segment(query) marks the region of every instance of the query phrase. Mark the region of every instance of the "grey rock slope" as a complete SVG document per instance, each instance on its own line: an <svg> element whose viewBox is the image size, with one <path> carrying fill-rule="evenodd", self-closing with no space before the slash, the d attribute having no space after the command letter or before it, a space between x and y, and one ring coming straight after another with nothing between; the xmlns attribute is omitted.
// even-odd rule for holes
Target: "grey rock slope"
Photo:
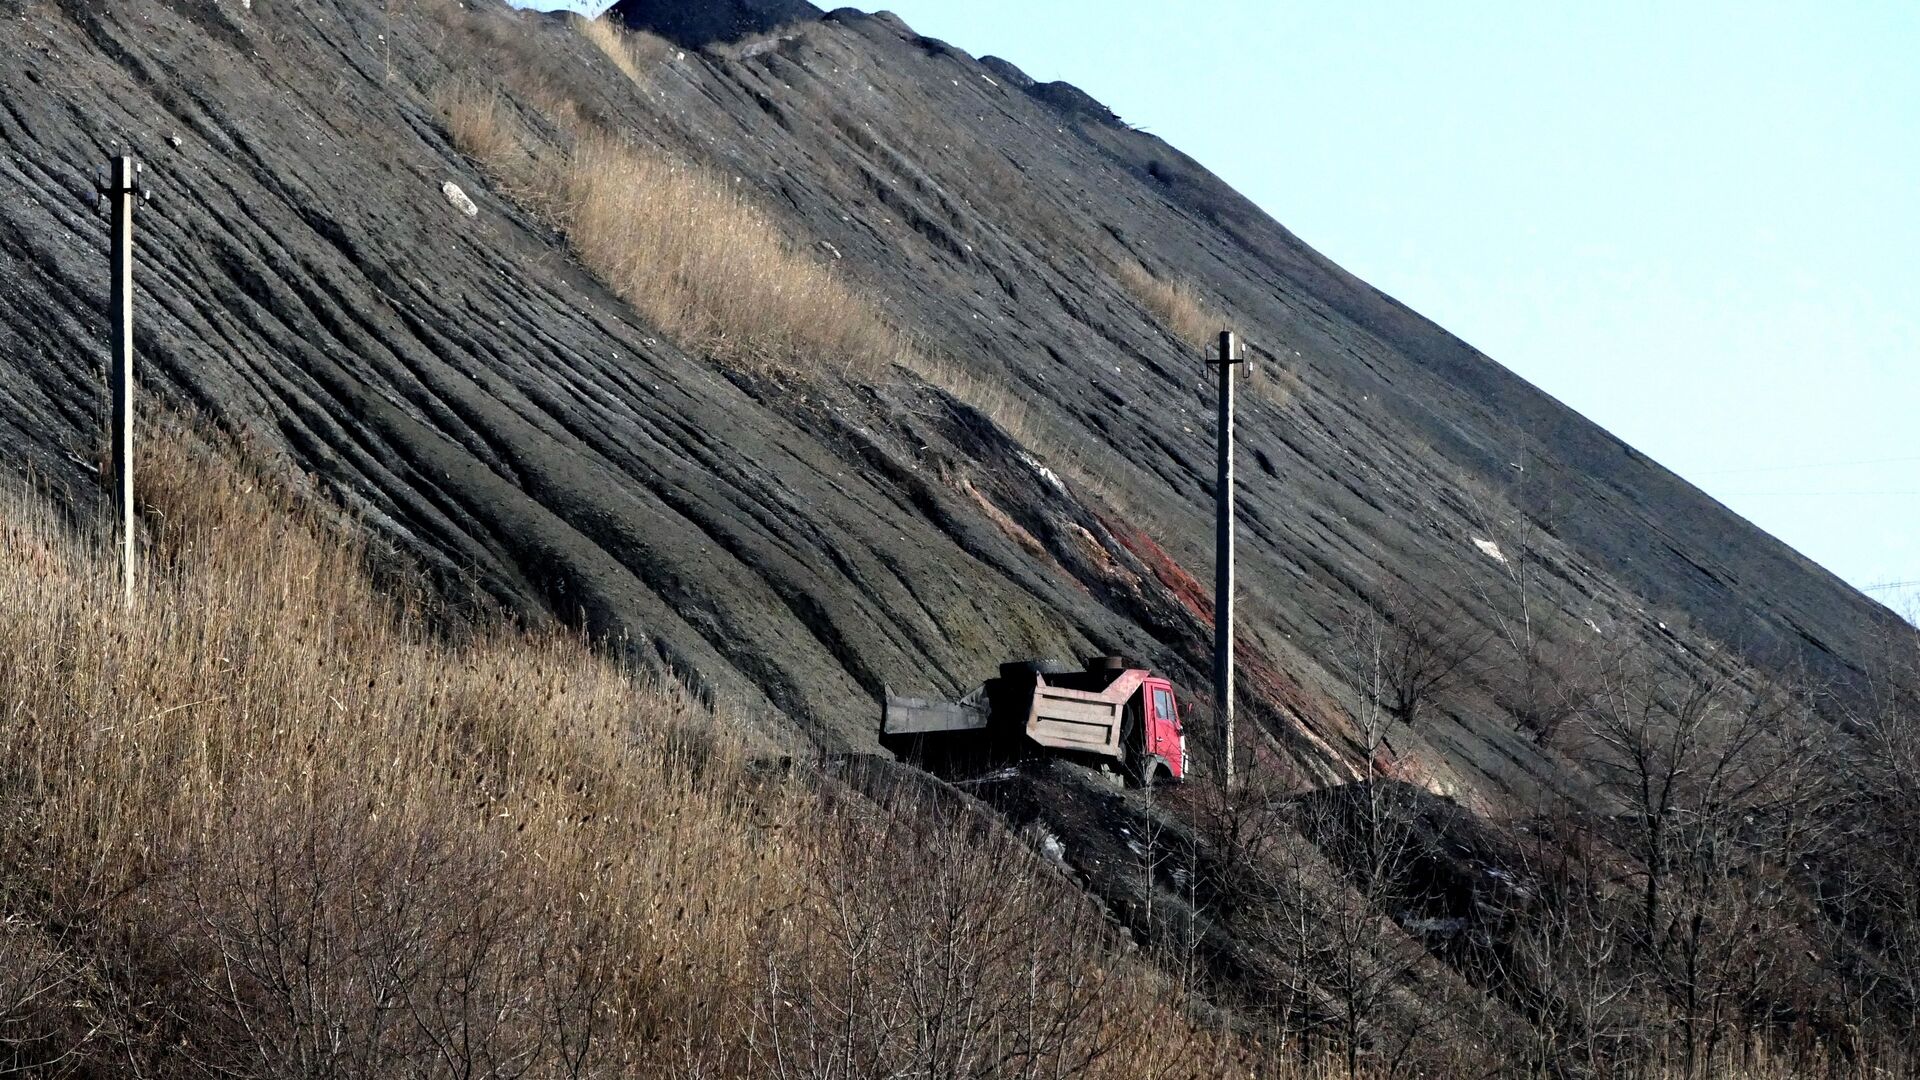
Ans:
<svg viewBox="0 0 1920 1080"><path fill-rule="evenodd" d="M445 578L528 613L583 623L632 656L736 705L778 740L837 748L871 747L882 688L950 693L1012 658L1117 651L1143 656L1195 688L1205 683L1212 435L1206 366L1115 279L1117 261L1193 282L1257 347L1242 434L1249 707L1276 764L1306 775L1350 776L1360 756L1329 647L1353 612L1407 584L1436 597L1452 619L1497 624L1522 598L1543 637L1569 648L1622 636L1669 642L1677 663L1803 664L1836 687L1857 680L1891 614L1433 324L1345 273L1172 147L1123 125L1087 96L918 36L892 16L840 11L733 44L665 51L635 83L560 20L515 19L498 7L332 0L147 3L0 0L0 436L7 462L87 499L100 419L105 297L103 224L87 206L91 169L126 150L146 159L156 200L141 220L141 349L149 388L309 470ZM493 84L531 119L536 90L633 139L720 170L865 291L977 393L954 395L902 370L869 380L733 372L679 350L573 261L562 239L452 147L430 96L460 78ZM1444 721L1391 746L1397 775L1471 797L1578 784L1569 764L1517 734L1492 689L1463 694ZM442 194L451 181L478 204L470 219ZM744 27L720 29L687 27L683 40L730 39Z"/></svg>

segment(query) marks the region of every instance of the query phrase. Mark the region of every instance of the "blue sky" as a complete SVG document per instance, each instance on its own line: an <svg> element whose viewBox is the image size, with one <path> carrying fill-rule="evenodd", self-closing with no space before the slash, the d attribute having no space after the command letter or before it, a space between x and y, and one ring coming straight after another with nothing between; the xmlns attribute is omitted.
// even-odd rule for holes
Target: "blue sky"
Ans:
<svg viewBox="0 0 1920 1080"><path fill-rule="evenodd" d="M893 0L887 5L921 32L1014 61L1039 79L1065 78L1199 159L1328 256L1446 327L1860 587L1920 579L1920 3L1898 2L1615 4L1092 0ZM1874 594L1901 609L1920 600L1919 587Z"/></svg>

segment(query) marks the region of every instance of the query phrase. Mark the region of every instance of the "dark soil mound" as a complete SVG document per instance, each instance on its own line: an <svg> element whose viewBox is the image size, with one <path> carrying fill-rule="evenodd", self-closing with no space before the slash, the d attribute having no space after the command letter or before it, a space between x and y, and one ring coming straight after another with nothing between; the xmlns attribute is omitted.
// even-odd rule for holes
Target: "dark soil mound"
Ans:
<svg viewBox="0 0 1920 1080"><path fill-rule="evenodd" d="M822 11L803 0L716 0L712 2L690 3L685 0L621 0L610 11L631 28L649 30L685 47L694 48L717 43L730 43L749 36L770 32L793 23L819 19Z"/></svg>

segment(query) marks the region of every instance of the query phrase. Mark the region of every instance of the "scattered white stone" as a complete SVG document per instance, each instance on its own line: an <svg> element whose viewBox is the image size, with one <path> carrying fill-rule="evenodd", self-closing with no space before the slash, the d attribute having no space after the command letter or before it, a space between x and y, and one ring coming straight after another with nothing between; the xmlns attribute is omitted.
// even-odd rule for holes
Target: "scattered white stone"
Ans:
<svg viewBox="0 0 1920 1080"><path fill-rule="evenodd" d="M1505 565L1508 561L1497 542L1476 537L1471 541L1479 551L1486 556Z"/></svg>
<svg viewBox="0 0 1920 1080"><path fill-rule="evenodd" d="M477 206L456 183L447 180L442 187L442 192L450 204L462 213L470 218L477 217L479 211Z"/></svg>
<svg viewBox="0 0 1920 1080"><path fill-rule="evenodd" d="M177 149L183 144L182 137L175 133L169 136L167 141L171 147Z"/></svg>
<svg viewBox="0 0 1920 1080"><path fill-rule="evenodd" d="M1062 494L1067 494L1067 487L1058 475L1029 454L1021 451L1020 458L1044 480Z"/></svg>
<svg viewBox="0 0 1920 1080"><path fill-rule="evenodd" d="M1066 866L1064 843L1059 837L1050 832L1044 832L1041 837L1039 846L1043 855L1062 867Z"/></svg>

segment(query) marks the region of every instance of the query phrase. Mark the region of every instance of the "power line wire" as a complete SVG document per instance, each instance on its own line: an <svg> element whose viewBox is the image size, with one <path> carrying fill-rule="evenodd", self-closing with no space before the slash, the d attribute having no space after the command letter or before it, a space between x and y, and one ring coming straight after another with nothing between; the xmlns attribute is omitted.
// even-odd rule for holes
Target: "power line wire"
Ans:
<svg viewBox="0 0 1920 1080"><path fill-rule="evenodd" d="M1920 489L1913 490L1860 490L1854 491L1836 490L1814 491L1752 491L1720 493L1717 497L1723 498L1754 497L1895 497L1920 496Z"/></svg>
<svg viewBox="0 0 1920 1080"><path fill-rule="evenodd" d="M1705 476L1715 476L1807 470L1829 468L1839 468L1886 464L1920 462L1920 456L1896 457L1822 463L1808 463L1737 468L1703 473L1698 475Z"/></svg>

